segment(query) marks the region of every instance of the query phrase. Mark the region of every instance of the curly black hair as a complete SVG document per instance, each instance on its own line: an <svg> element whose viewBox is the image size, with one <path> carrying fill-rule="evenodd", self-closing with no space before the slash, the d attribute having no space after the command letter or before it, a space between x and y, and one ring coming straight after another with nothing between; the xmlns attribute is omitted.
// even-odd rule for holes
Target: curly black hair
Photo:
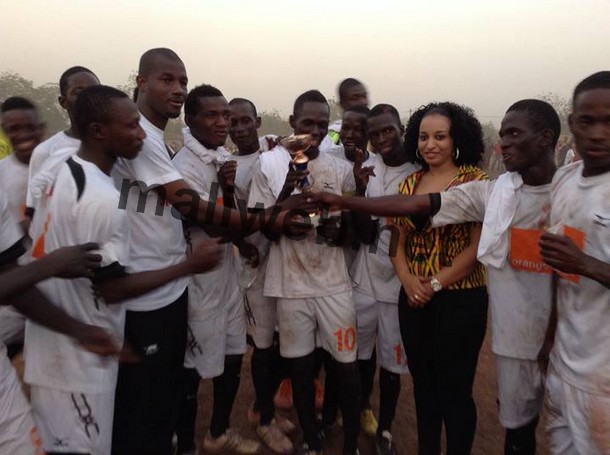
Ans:
<svg viewBox="0 0 610 455"><path fill-rule="evenodd" d="M425 169L429 168L426 162L417 153L420 124L423 118L428 115L437 114L449 118L451 125L450 134L454 142L454 146L459 149L459 158L453 160L457 166L466 165L480 165L485 150L481 125L470 108L450 102L434 102L421 107L411 115L408 121L405 132L404 141L405 150L410 161L421 165Z"/></svg>

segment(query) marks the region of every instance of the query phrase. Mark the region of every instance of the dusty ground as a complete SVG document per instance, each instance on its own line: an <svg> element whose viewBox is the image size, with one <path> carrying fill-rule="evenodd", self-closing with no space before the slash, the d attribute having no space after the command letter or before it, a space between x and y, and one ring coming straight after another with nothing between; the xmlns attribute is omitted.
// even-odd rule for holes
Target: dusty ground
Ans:
<svg viewBox="0 0 610 455"><path fill-rule="evenodd" d="M474 392L478 410L478 426L472 454L477 455L488 455L503 454L503 431L497 419L495 362L490 349L489 332L481 351L475 383ZM398 455L417 454L417 446L414 405L411 379L405 375L402 381L402 389L393 430L393 435ZM232 416L232 426L241 429L243 434L252 438L256 438L253 428L248 425L246 417L247 406L251 403L253 395L252 383L249 370L249 354L243 366L240 391ZM210 418L211 381L202 381L199 392L198 441L202 441ZM331 435L325 443L324 454L329 455L341 455L342 437L339 433ZM362 455L375 455L375 447L372 439L361 436L359 446ZM549 453L543 433L541 424L538 429L538 454L545 455ZM378 394L374 391L372 399L374 410L378 405ZM296 417L293 411L292 418L296 423ZM265 450L264 454L272 454L273 452Z"/></svg>

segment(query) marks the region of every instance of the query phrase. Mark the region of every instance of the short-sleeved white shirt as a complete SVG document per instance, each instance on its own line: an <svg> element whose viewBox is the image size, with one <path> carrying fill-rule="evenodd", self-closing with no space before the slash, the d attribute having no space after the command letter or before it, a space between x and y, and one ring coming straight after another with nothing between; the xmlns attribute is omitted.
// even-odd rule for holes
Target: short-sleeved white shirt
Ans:
<svg viewBox="0 0 610 455"><path fill-rule="evenodd" d="M579 389L595 394L610 396L610 290L594 280L580 275L578 283L564 278L559 279L558 296L558 323L551 360L562 379ZM574 229L584 236L584 253L606 264L610 264L610 172L590 177L582 177L583 163L579 162L558 169L552 184L551 226L557 229Z"/></svg>
<svg viewBox="0 0 610 455"><path fill-rule="evenodd" d="M362 244L351 269L351 274L354 286L359 292L375 298L376 302L393 303L397 304L401 285L395 272L389 256L391 241L391 229L387 228L387 218L381 217L379 221L380 234L378 240L372 245ZM399 193L399 184L409 175L418 169L416 165L408 162L396 167L387 166L379 155L371 155L366 165L374 167L375 176L371 176L365 193L365 197L376 197L388 195L394 195Z"/></svg>
<svg viewBox="0 0 610 455"><path fill-rule="evenodd" d="M28 165L18 160L13 152L7 158L0 161L0 186L5 194L8 201L9 207L13 217L18 220L23 220L25 211L28 177Z"/></svg>
<svg viewBox="0 0 610 455"><path fill-rule="evenodd" d="M23 237L22 231L16 218L13 217L3 190L0 194L0 266L3 266L17 259L12 253L13 249ZM0 383L4 383L8 380L12 367L6 356L6 348L3 342L0 340ZM23 253L23 248L20 253Z"/></svg>
<svg viewBox="0 0 610 455"><path fill-rule="evenodd" d="M543 343L549 318L551 305L551 276L548 271L540 272L521 270L514 268L509 257L502 269L487 267L488 279L488 289L492 310L492 349L494 353L508 357L535 360ZM468 222L482 222L494 186L496 181L478 181L463 184L441 193L441 209L432 219L433 227ZM523 185L517 192L518 202L515 215L511 225L509 254L513 250L512 239L516 230L536 231L531 235L540 235L540 229L548 224L548 214L550 203L550 184L538 186ZM532 242L537 249L537 239Z"/></svg>
<svg viewBox="0 0 610 455"><path fill-rule="evenodd" d="M228 308L239 297L237 292L239 288L232 243L223 244L224 254L222 263L215 269L206 273L194 275L191 286L198 288L199 292L192 294L200 297L199 301L189 301L189 319L203 318L222 309ZM214 163L205 164L196 152L184 146L175 156L172 161L185 180L200 196L205 201L223 203L223 193L219 183L216 167ZM200 227L192 223L187 223L186 234L191 245L195 246L200 242L211 237Z"/></svg>
<svg viewBox="0 0 610 455"><path fill-rule="evenodd" d="M183 233L181 217L178 211L162 200L154 189L163 185L183 179L172 162L164 141L163 131L156 127L141 114L140 123L147 135L142 150L134 160L119 159L113 170L114 183L121 194L120 208L126 208L131 232L130 258L128 262L132 273L162 269L180 263L185 259L186 245ZM182 295L190 281L190 277L183 277L140 296L130 299L125 302L128 311L152 311L166 306L172 303Z"/></svg>
<svg viewBox="0 0 610 455"><path fill-rule="evenodd" d="M100 244L99 253L102 257L101 267L113 266L120 268L127 264L129 248L127 212L117 209L119 195L112 178L104 173L92 163L74 156L64 166L58 174L49 204L50 223L45 238L45 252L49 253L60 247L92 242ZM30 384L83 393L97 393L114 390L119 363L115 357L103 358L84 349L73 339L28 320L25 343L25 380ZM40 284L41 289L51 302L79 321L107 329L121 344L123 338L125 310L122 304L107 305L101 297L97 297L88 278L69 279L52 278Z"/></svg>
<svg viewBox="0 0 610 455"><path fill-rule="evenodd" d="M316 232L314 229L304 240L292 240L284 236L271 245L268 260L263 294L270 297L295 298L312 298L330 296L351 290L351 282L348 275L342 248L329 246L323 243L316 243ZM260 203L266 208L274 205L281 191L290 159L288 152L283 147L277 147L273 150L260 155L260 165L253 178L250 191L248 206L253 207ZM352 168L346 163L320 152L318 157L308 162L308 169L314 177L313 191L327 191L336 194L354 190Z"/></svg>
<svg viewBox="0 0 610 455"><path fill-rule="evenodd" d="M34 150L30 159L28 181L32 181L32 178L42 170L43 165L49 157L54 156L57 151L65 149L72 149L74 155L80 146L81 141L76 138L68 136L64 131L60 131L38 145ZM36 198L32 195L30 187L28 188L26 203L27 207L36 208Z"/></svg>

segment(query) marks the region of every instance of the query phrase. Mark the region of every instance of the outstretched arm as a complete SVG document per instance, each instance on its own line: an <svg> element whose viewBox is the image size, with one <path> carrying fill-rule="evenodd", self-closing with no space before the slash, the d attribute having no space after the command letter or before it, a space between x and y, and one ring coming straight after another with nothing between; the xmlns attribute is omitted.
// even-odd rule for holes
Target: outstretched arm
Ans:
<svg viewBox="0 0 610 455"><path fill-rule="evenodd" d="M315 193L310 195L307 202L315 202L330 206L331 210L340 209L364 212L372 215L389 217L419 214L431 214L433 210L433 206L440 207L440 197L438 203L432 201L439 195L416 195L412 196L400 195L385 196L373 198L353 197L344 197L329 193Z"/></svg>

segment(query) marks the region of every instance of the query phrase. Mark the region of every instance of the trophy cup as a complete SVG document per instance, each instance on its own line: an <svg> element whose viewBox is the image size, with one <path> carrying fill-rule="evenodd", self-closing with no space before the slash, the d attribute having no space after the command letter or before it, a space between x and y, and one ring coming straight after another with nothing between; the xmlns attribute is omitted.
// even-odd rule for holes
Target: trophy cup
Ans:
<svg viewBox="0 0 610 455"><path fill-rule="evenodd" d="M307 169L307 164L309 159L305 153L311 145L312 140L312 136L308 134L293 135L295 134L283 138L279 143L288 150L293 159L292 161L296 170L302 171ZM298 185L302 192L306 191L313 186L313 178L310 176L304 178Z"/></svg>

